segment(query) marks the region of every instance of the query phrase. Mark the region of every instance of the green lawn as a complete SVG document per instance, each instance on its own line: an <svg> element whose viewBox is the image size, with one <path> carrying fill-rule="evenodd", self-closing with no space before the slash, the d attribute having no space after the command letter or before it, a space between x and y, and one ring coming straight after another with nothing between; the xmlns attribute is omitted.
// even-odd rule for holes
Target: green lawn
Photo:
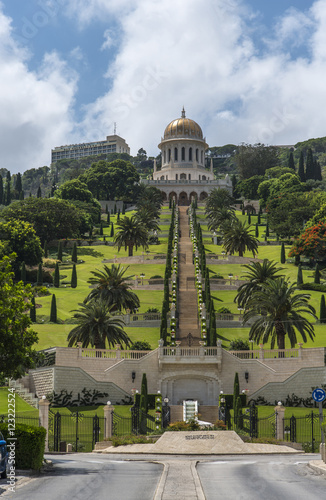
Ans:
<svg viewBox="0 0 326 500"><path fill-rule="evenodd" d="M25 414L29 416L38 416L38 410L33 407L27 403L17 394L15 394L15 410L16 414L21 414L19 415ZM12 393L8 391L8 387L0 387L0 414L8 414L8 395L11 395Z"/></svg>

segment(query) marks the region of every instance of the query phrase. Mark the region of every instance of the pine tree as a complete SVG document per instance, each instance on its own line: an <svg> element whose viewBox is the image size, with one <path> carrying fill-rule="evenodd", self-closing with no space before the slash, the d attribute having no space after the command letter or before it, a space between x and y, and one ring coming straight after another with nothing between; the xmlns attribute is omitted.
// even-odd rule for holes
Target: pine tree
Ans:
<svg viewBox="0 0 326 500"><path fill-rule="evenodd" d="M293 153L291 150L288 160L288 168L293 169L291 170L295 171L295 165L294 160Z"/></svg>
<svg viewBox="0 0 326 500"><path fill-rule="evenodd" d="M77 263L77 245L75 241L73 247L72 252L71 261L75 263Z"/></svg>
<svg viewBox="0 0 326 500"><path fill-rule="evenodd" d="M110 213L108 213L107 216L107 223L110 224Z"/></svg>
<svg viewBox="0 0 326 500"><path fill-rule="evenodd" d="M36 323L36 310L35 297L33 296L31 300L32 307L30 309L30 318L33 323Z"/></svg>
<svg viewBox="0 0 326 500"><path fill-rule="evenodd" d="M284 242L282 242L281 247L281 255L280 260L282 264L285 264L286 261L285 248Z"/></svg>
<svg viewBox="0 0 326 500"><path fill-rule="evenodd" d="M26 268L24 260L21 264L21 281L26 282Z"/></svg>
<svg viewBox="0 0 326 500"><path fill-rule="evenodd" d="M60 273L58 261L57 263L56 261L55 268L53 279L53 283L54 287L58 288L60 285Z"/></svg>
<svg viewBox="0 0 326 500"><path fill-rule="evenodd" d="M305 175L306 180L310 179L314 179L314 160L312 150L313 149L309 148L307 154L306 168Z"/></svg>
<svg viewBox="0 0 326 500"><path fill-rule="evenodd" d="M77 276L76 265L74 262L72 270L71 283L71 288L76 288L77 286Z"/></svg>
<svg viewBox="0 0 326 500"><path fill-rule="evenodd" d="M43 274L42 263L39 263L38 267L37 276L37 285L39 286L43 285Z"/></svg>
<svg viewBox="0 0 326 500"><path fill-rule="evenodd" d="M326 322L326 311L325 296L323 295L321 296L320 305L320 322L321 324L325 324Z"/></svg>
<svg viewBox="0 0 326 500"><path fill-rule="evenodd" d="M58 260L62 262L63 258L63 252L62 241L60 240L58 244L57 259Z"/></svg>
<svg viewBox="0 0 326 500"><path fill-rule="evenodd" d="M320 284L320 267L318 263L317 263L315 268L314 279L314 283L316 284Z"/></svg>
<svg viewBox="0 0 326 500"><path fill-rule="evenodd" d="M306 180L304 166L304 158L303 151L301 151L300 155L298 171L298 175L301 181L301 182L305 182Z"/></svg>
<svg viewBox="0 0 326 500"><path fill-rule="evenodd" d="M113 221L111 224L111 229L110 236L113 237L114 235L114 230Z"/></svg>
<svg viewBox="0 0 326 500"><path fill-rule="evenodd" d="M39 185L37 192L37 198L42 198L41 186Z"/></svg>
<svg viewBox="0 0 326 500"><path fill-rule="evenodd" d="M301 264L298 265L297 280L297 285L299 285L303 284L303 277Z"/></svg>
<svg viewBox="0 0 326 500"><path fill-rule="evenodd" d="M48 248L47 243L45 240L44 247L44 257L47 258L48 258Z"/></svg>
<svg viewBox="0 0 326 500"><path fill-rule="evenodd" d="M50 322L55 323L57 323L57 314L56 297L54 293L52 296L51 304L50 317Z"/></svg>

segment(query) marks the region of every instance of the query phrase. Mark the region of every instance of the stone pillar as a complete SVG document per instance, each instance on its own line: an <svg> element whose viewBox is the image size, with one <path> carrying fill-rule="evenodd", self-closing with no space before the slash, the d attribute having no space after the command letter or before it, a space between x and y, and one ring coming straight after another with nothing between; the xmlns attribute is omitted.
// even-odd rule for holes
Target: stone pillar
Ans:
<svg viewBox="0 0 326 500"><path fill-rule="evenodd" d="M264 359L264 351L263 344L259 344L260 349L259 352L259 359Z"/></svg>
<svg viewBox="0 0 326 500"><path fill-rule="evenodd" d="M46 430L45 447L45 451L48 452L49 451L48 444L48 431L49 413L49 409L50 403L44 396L39 401L39 417L41 426L45 428Z"/></svg>
<svg viewBox="0 0 326 500"><path fill-rule="evenodd" d="M107 438L112 437L113 428L112 430L113 423L112 420L112 416L114 409L112 405L111 407L111 402L108 401L107 405L105 405L103 409L104 413L105 423L104 434L104 438Z"/></svg>
<svg viewBox="0 0 326 500"><path fill-rule="evenodd" d="M320 447L321 460L325 463L326 463L326 447L325 442L323 445L321 442Z"/></svg>
<svg viewBox="0 0 326 500"><path fill-rule="evenodd" d="M276 422L275 420L276 428L276 439L280 440L284 440L284 435L283 422L285 411L285 407L284 407L280 404L274 408L276 415Z"/></svg>

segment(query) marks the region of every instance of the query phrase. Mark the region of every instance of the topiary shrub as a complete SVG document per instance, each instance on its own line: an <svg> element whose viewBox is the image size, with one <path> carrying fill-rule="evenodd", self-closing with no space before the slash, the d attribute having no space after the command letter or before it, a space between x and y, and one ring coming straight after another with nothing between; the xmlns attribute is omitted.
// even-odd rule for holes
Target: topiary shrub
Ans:
<svg viewBox="0 0 326 500"><path fill-rule="evenodd" d="M248 340L236 339L235 339L231 341L229 345L229 350L234 351L250 350L250 348Z"/></svg>
<svg viewBox="0 0 326 500"><path fill-rule="evenodd" d="M132 344L130 349L133 350L150 350L152 349L150 344L146 341L137 341Z"/></svg>
<svg viewBox="0 0 326 500"><path fill-rule="evenodd" d="M231 309L229 309L226 307L221 307L215 312L218 314L232 314L230 310Z"/></svg>

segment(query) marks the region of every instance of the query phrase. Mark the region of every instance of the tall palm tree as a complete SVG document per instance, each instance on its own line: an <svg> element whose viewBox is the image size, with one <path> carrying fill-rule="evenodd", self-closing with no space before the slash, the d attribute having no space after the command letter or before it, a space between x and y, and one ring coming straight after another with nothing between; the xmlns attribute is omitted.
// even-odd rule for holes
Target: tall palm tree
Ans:
<svg viewBox="0 0 326 500"><path fill-rule="evenodd" d="M232 195L225 189L221 189L213 188L210 192L206 200L206 205L205 212L208 216L213 213L218 209L225 207L229 208L234 202Z"/></svg>
<svg viewBox="0 0 326 500"><path fill-rule="evenodd" d="M71 330L67 338L69 348L81 342L83 347L87 348L90 345L96 349L106 349L106 344L110 347L114 347L115 344L124 344L129 347L131 341L127 334L123 331L124 322L118 318L110 314L112 307L103 300L99 299L93 300L85 304L79 304L81 310L75 310L73 317L76 321L78 325Z"/></svg>
<svg viewBox="0 0 326 500"><path fill-rule="evenodd" d="M137 209L151 205L155 207L156 211L159 212L162 206L163 202L162 196L162 192L153 186L147 186L142 183L139 187L139 193L137 199L136 205Z"/></svg>
<svg viewBox="0 0 326 500"><path fill-rule="evenodd" d="M223 245L227 252L228 252L232 255L236 252L238 252L240 257L242 257L246 250L246 249L253 252L253 255L258 252L258 241L250 232L250 226L245 223L247 222L241 222L238 218L230 224L226 226L223 232Z"/></svg>
<svg viewBox="0 0 326 500"><path fill-rule="evenodd" d="M130 309L132 312L139 308L140 304L138 296L133 292L131 291L131 287L128 283L135 275L126 276L125 274L129 267L125 268L119 264L119 265L112 264L111 267L104 265L104 270L91 271L94 277L91 277L87 282L94 286L94 287L84 302L88 302L94 299L101 298L110 306L112 306L112 311L120 311L123 309Z"/></svg>
<svg viewBox="0 0 326 500"><path fill-rule="evenodd" d="M236 216L235 215L235 211L234 207L223 207L211 212L208 216L208 227L210 231L214 231L223 230L223 227L228 224L235 220Z"/></svg>
<svg viewBox="0 0 326 500"><path fill-rule="evenodd" d="M156 231L156 232L160 231L159 222L159 213L157 216L154 211L155 210L151 210L151 208L146 208L142 206L140 209L138 209L134 216L136 221L142 226L146 228L147 230L152 232Z"/></svg>
<svg viewBox="0 0 326 500"><path fill-rule="evenodd" d="M114 240L118 248L118 252L124 246L126 251L128 247L128 255L133 257L133 250L134 246L137 249L141 245L144 249L148 247L148 231L134 216L130 217L125 216L115 225L118 229L115 235Z"/></svg>
<svg viewBox="0 0 326 500"><path fill-rule="evenodd" d="M307 334L313 341L314 333L314 327L304 315L309 315L317 319L315 310L308 302L311 295L300 293L295 295L294 293L297 289L295 284L290 285L288 281L282 277L275 279L269 279L263 284L261 289L253 293L247 304L248 308L244 315L244 322L259 315L250 328L249 339L253 340L258 343L265 343L271 340L271 348L273 349L276 341L278 349L285 349L285 336L289 338L292 349L297 342L297 331L301 336L303 341L307 342Z"/></svg>
<svg viewBox="0 0 326 500"><path fill-rule="evenodd" d="M238 292L233 302L237 302L239 308L247 309L247 303L253 293L261 289L262 285L269 279L275 279L282 276L278 273L284 269L277 266L275 262L264 259L262 263L258 262L252 262L243 266L245 268L248 270L242 277L247 281L238 288Z"/></svg>

